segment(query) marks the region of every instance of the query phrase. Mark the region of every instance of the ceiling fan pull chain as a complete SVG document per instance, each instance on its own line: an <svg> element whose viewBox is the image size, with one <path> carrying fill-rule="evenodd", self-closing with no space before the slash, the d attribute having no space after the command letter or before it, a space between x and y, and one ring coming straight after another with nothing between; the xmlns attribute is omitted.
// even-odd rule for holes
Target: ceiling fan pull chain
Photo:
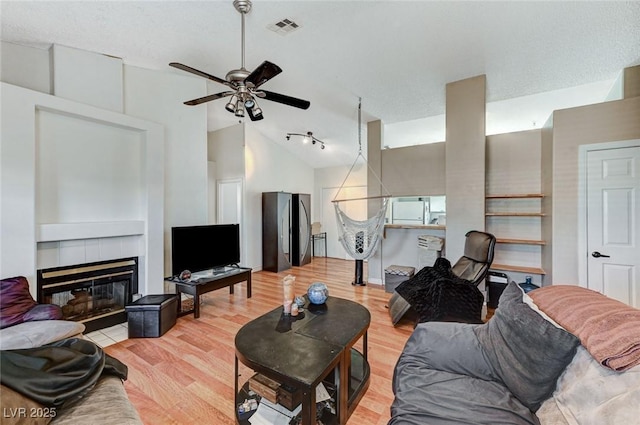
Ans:
<svg viewBox="0 0 640 425"><path fill-rule="evenodd" d="M359 153L360 155L362 151L361 134L361 97L359 97L358 117L358 137L359 149Z"/></svg>

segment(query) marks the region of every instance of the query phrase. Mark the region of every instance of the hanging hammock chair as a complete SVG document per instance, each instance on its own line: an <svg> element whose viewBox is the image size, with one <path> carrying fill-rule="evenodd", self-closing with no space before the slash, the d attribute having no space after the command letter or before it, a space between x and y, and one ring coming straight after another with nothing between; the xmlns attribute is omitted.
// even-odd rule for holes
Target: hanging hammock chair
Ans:
<svg viewBox="0 0 640 425"><path fill-rule="evenodd" d="M334 204L337 219L340 226L339 231L340 232L339 240L344 248L351 257L357 260L362 260L370 258L375 252L380 241L384 228L388 199L384 199L382 207L375 216L363 221L354 220L348 217L340 208L338 204Z"/></svg>
<svg viewBox="0 0 640 425"><path fill-rule="evenodd" d="M357 260L364 260L373 256L380 242L383 233L388 203L388 201L391 196L382 182L375 172L368 163L362 154L361 135L361 127L360 123L361 117L361 99L360 99L358 111L359 127L359 151L357 156L332 202L333 202L337 220L339 240L346 251L351 257ZM380 185L387 194L378 196L365 197L348 199L336 199L340 193L356 164L360 158L365 162L368 168L378 181ZM341 208L340 203L351 201L366 200L373 200L375 199L381 200L381 207L375 215L365 220L356 220L348 216Z"/></svg>

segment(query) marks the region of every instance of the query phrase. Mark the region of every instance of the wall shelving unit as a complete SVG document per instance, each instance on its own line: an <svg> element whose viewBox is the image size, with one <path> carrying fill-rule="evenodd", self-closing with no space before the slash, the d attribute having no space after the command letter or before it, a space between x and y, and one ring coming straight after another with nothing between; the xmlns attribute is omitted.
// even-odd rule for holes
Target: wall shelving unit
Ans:
<svg viewBox="0 0 640 425"><path fill-rule="evenodd" d="M501 217L509 219L517 220L522 217L545 217L544 213L540 211L493 211L489 209L485 214L486 217ZM545 271L540 267L525 266L514 264L506 264L494 263L490 268L495 270L516 272L529 274L544 275ZM541 250L546 243L544 240L534 239L506 237L502 237L498 234L496 237L496 243L500 244L515 245L522 245L539 246ZM486 200L496 200L531 199L540 199L545 196L541 193L533 193L517 194L494 194L486 195ZM488 222L488 231L491 232L491 226Z"/></svg>

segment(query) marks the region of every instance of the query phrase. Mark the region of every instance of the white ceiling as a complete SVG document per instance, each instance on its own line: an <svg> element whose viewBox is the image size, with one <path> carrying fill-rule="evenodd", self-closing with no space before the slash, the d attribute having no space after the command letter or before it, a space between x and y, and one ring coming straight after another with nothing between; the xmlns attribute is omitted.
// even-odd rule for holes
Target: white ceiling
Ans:
<svg viewBox="0 0 640 425"><path fill-rule="evenodd" d="M311 107L305 111L264 100L260 102L266 119L248 123L269 138L289 148L315 168L350 163L355 159L358 143L358 97L362 98L363 122L379 119L392 127L413 126L414 132L443 120L446 83L486 73L488 102L517 98L536 103L536 94L574 87L588 98L601 97L624 67L640 64L640 2L539 2L332 1L254 1L252 10L246 17L246 66L250 71L266 59L279 65L284 71L262 88L311 101ZM223 78L228 71L240 67L240 16L230 1L59 1L41 2L1 1L1 40L33 45L54 43L119 57L127 64L185 74L168 66L173 60ZM224 99L196 107L208 108L209 131L237 123L236 117L224 110ZM309 131L327 144L327 149L302 144L302 138L286 142L286 132L305 133ZM283 36L266 28L286 17L300 25L300 29ZM520 110L522 104L505 103L496 110ZM522 109L527 121L538 121L533 127L540 126L539 111L530 116ZM226 87L209 82L209 93L223 92ZM416 141L437 137L417 135ZM366 145L366 131L361 136Z"/></svg>

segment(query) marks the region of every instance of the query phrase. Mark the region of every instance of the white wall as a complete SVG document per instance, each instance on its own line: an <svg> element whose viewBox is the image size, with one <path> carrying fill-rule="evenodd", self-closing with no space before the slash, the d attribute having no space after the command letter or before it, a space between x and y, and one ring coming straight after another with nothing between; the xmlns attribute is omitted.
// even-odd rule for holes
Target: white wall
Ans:
<svg viewBox="0 0 640 425"><path fill-rule="evenodd" d="M245 175L245 129L244 124L238 124L208 133L208 160L216 162L216 180L244 179Z"/></svg>
<svg viewBox="0 0 640 425"><path fill-rule="evenodd" d="M447 215L446 248L447 257L454 262L463 255L466 233L470 230L484 230L485 222L485 152L486 132L485 128L486 114L486 77L482 75L451 83L446 85L446 132L445 155Z"/></svg>
<svg viewBox="0 0 640 425"><path fill-rule="evenodd" d="M29 47L3 41L0 41L0 80L6 83L26 88L48 94L52 94L50 64L50 46L41 48Z"/></svg>
<svg viewBox="0 0 640 425"><path fill-rule="evenodd" d="M347 165L323 168L314 170L314 189L313 194L318 202L312 202L312 221L318 221L322 222L322 212L323 207L319 201L322 199L323 189L334 188L339 188L344 181L344 188L353 187L367 186L367 166L362 162L358 162L354 167L346 182L345 180L352 164ZM340 197L344 197L344 193L340 193Z"/></svg>
<svg viewBox="0 0 640 425"><path fill-rule="evenodd" d="M124 70L125 87L124 92L124 108L126 114L164 124L165 131L165 169L166 177L164 183L164 267L165 277L171 274L171 226L207 224L208 218L207 155L207 139L206 106L185 106L183 100L199 97L206 93L206 83L201 79L125 65Z"/></svg>
<svg viewBox="0 0 640 425"><path fill-rule="evenodd" d="M381 178L386 188L395 196L408 196L441 195L445 193L446 180L445 153L445 142L383 150L381 154Z"/></svg>
<svg viewBox="0 0 640 425"><path fill-rule="evenodd" d="M508 194L543 193L546 197L548 194L542 190L542 132L538 129L526 131L487 136L486 153L486 194ZM544 240L542 236L545 217L510 217L488 216L486 220L486 231L493 234L499 239L519 239ZM546 247L551 245L551 240L545 240L545 246L525 244L496 244L493 263L536 268L542 268L542 256ZM543 208L544 199L536 198L486 199L486 210L493 212L546 212ZM522 283L530 273L508 271L511 280ZM533 283L540 285L543 280L542 275L532 275Z"/></svg>
<svg viewBox="0 0 640 425"><path fill-rule="evenodd" d="M579 227L580 217L583 212L579 210L578 194L582 183L578 179L579 147L590 144L636 139L640 138L640 97L632 98L576 108L555 111L553 115L553 203L551 213L553 217L553 284L579 284L579 257L584 255L585 247L579 245Z"/></svg>
<svg viewBox="0 0 640 425"><path fill-rule="evenodd" d="M210 202L209 218L215 218L215 223L219 223L217 192L219 182L239 181L244 183L245 175L245 131L244 124L238 124L208 133L208 158L210 165L215 163L215 167L209 167L214 174L209 176L209 195L217 197ZM241 212L240 227L241 265L248 265L247 254L249 244L252 239L246 232L247 213L243 198L239 201L243 207Z"/></svg>
<svg viewBox="0 0 640 425"><path fill-rule="evenodd" d="M122 59L59 45L53 45L51 50L52 64L52 95L73 100L90 105L117 112L123 112L123 66Z"/></svg>

